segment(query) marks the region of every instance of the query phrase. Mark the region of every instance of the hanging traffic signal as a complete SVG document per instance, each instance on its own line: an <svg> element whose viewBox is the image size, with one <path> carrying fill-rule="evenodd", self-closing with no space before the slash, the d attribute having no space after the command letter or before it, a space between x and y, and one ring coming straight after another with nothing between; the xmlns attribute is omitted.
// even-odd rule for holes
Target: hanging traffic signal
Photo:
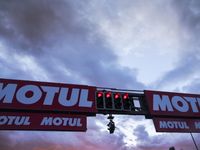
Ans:
<svg viewBox="0 0 200 150"><path fill-rule="evenodd" d="M116 126L115 128L115 124L111 119L110 122L107 124L109 132L111 133L109 134L113 134L115 130Z"/></svg>
<svg viewBox="0 0 200 150"><path fill-rule="evenodd" d="M104 107L104 96L103 98L104 94L102 91L98 91L97 93L96 91L96 98L97 108L103 109Z"/></svg>
<svg viewBox="0 0 200 150"><path fill-rule="evenodd" d="M110 92L106 92L105 95L105 107L109 109L112 109L113 107L112 93Z"/></svg>
<svg viewBox="0 0 200 150"><path fill-rule="evenodd" d="M125 110L129 111L131 108L131 101L128 93L124 93L122 97L123 101L123 105L124 109Z"/></svg>
<svg viewBox="0 0 200 150"><path fill-rule="evenodd" d="M114 96L114 103L115 109L120 110L122 109L122 102L120 93L115 93Z"/></svg>
<svg viewBox="0 0 200 150"><path fill-rule="evenodd" d="M110 89L106 90L102 89L104 90L98 90L97 89L95 99L96 97L96 106L98 113L107 114L145 114L147 110L147 104L145 104L143 99L144 99L142 94L138 93L134 93L129 91L120 91Z"/></svg>

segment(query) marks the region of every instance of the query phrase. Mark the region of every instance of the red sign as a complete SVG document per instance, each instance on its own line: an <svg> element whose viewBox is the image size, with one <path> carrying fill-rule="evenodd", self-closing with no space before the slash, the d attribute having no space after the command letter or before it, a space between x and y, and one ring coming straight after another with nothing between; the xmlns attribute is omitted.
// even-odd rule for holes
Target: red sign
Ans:
<svg viewBox="0 0 200 150"><path fill-rule="evenodd" d="M154 121L154 125L156 129L157 132L188 132L186 133L193 132L200 133L200 120L194 119L180 119L164 118L154 118L153 121Z"/></svg>
<svg viewBox="0 0 200 150"><path fill-rule="evenodd" d="M55 114L35 113L28 113L10 112L0 112L0 130L39 130L58 131L86 131L86 117L84 116L71 115L61 114Z"/></svg>
<svg viewBox="0 0 200 150"><path fill-rule="evenodd" d="M95 95L96 87L82 85L66 84L57 83L41 82L14 80L0 79L0 108L4 110L10 109L15 110L38 110L43 111L47 110L51 111L74 112L79 113L81 112L94 113L97 111L95 105Z"/></svg>
<svg viewBox="0 0 200 150"><path fill-rule="evenodd" d="M145 98L147 101L149 110L151 115L154 116L162 116L185 117L200 118L200 95L192 94L164 92L156 91L145 91L144 94L145 94Z"/></svg>

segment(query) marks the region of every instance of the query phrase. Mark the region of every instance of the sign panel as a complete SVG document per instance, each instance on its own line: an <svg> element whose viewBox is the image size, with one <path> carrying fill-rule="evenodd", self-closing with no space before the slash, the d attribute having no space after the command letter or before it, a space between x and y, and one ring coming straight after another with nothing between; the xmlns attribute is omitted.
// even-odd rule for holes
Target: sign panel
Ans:
<svg viewBox="0 0 200 150"><path fill-rule="evenodd" d="M193 132L200 133L200 119L182 119L166 118L154 118L153 121L154 121L154 125L156 129L157 132L187 132L185 133Z"/></svg>
<svg viewBox="0 0 200 150"><path fill-rule="evenodd" d="M18 110L38 110L43 111L47 110L51 111L74 112L78 113L83 112L95 113L97 111L95 105L95 95L96 87L82 85L68 84L57 83L41 82L30 81L14 80L0 79L0 109L7 110L7 109Z"/></svg>
<svg viewBox="0 0 200 150"><path fill-rule="evenodd" d="M61 131L86 131L86 116L69 115L61 114L52 114L46 113L48 114L42 113L29 113L9 112L0 112L0 130L34 130Z"/></svg>
<svg viewBox="0 0 200 150"><path fill-rule="evenodd" d="M177 93L166 92L154 91L145 91L144 94L145 94L145 98L147 102L150 113L150 115L155 116L163 116L170 117L168 116L179 117L183 117L200 118L200 95L195 94Z"/></svg>

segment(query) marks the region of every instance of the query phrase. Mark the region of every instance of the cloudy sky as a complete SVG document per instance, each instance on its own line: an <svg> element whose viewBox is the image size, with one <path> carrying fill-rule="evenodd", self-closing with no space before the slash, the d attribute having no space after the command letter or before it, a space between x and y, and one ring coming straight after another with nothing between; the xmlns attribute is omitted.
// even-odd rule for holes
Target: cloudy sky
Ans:
<svg viewBox="0 0 200 150"><path fill-rule="evenodd" d="M143 89L199 93L200 83L200 0L143 0L0 0L0 78L32 80L37 81L59 82L118 88L128 89L145 90ZM117 128L115 134L110 135L107 130L106 125L108 121L104 115L97 115L97 117L88 119L88 129L86 133L61 132L44 132L0 131L0 144L1 150L27 149L34 150L77 150L81 148L91 150L109 150L113 149L120 150L166 150L173 145L179 150L195 150L190 134L164 133L156 133L152 121L139 116L121 116L115 117ZM200 143L199 134L194 134L197 143Z"/></svg>

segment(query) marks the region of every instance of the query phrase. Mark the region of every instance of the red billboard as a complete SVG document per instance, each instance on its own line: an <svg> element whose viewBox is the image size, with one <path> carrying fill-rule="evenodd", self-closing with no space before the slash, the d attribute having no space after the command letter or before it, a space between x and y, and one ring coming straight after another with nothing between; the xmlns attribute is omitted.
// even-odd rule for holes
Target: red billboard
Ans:
<svg viewBox="0 0 200 150"><path fill-rule="evenodd" d="M200 95L195 94L177 93L168 92L152 91L146 91L144 92L145 96L145 99L148 105L148 108L151 116L155 116L176 117L183 117L200 118Z"/></svg>
<svg viewBox="0 0 200 150"><path fill-rule="evenodd" d="M69 115L63 114L37 113L13 112L0 112L0 130L39 130L46 131L44 130L51 131L81 131L85 132L87 124L86 123L86 116Z"/></svg>
<svg viewBox="0 0 200 150"><path fill-rule="evenodd" d="M156 129L157 132L187 132L185 133L191 132L200 133L200 119L183 119L167 118L154 118L153 121L154 121L154 125Z"/></svg>
<svg viewBox="0 0 200 150"><path fill-rule="evenodd" d="M97 111L95 106L95 95L96 87L83 85L68 84L58 83L40 82L30 81L16 80L0 79L0 109L5 110L29 110L49 111L54 112L52 111L63 112L70 112L83 113L81 112L90 113L94 113Z"/></svg>

